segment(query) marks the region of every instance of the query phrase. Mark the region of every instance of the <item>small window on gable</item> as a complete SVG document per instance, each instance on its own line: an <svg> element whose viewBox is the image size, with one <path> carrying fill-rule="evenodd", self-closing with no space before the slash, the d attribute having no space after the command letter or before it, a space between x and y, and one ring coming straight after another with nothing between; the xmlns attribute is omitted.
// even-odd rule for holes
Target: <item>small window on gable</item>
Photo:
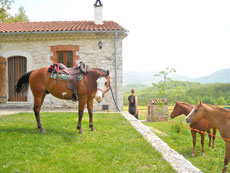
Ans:
<svg viewBox="0 0 230 173"><path fill-rule="evenodd" d="M62 63L69 68L69 67L73 67L73 52L71 51L59 51L57 52L58 56L58 63Z"/></svg>

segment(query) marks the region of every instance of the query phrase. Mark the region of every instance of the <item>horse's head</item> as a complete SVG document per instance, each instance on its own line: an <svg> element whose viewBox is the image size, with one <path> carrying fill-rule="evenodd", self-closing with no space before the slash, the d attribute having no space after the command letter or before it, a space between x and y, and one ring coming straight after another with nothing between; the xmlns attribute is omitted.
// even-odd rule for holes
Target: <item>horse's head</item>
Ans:
<svg viewBox="0 0 230 173"><path fill-rule="evenodd" d="M98 78L96 82L97 82L97 91L95 97L96 101L100 103L104 96L107 91L108 93L108 91L110 88L110 80L109 71L107 70L106 74L103 75Z"/></svg>
<svg viewBox="0 0 230 173"><path fill-rule="evenodd" d="M170 116L172 119L182 114L181 111L180 107L180 103L178 102L177 101L174 107L173 111L172 111Z"/></svg>
<svg viewBox="0 0 230 173"><path fill-rule="evenodd" d="M203 106L204 107L202 102L200 100L200 103L195 106L192 110L187 116L185 119L188 124L192 124L190 123L195 122L199 121L199 120L204 118L205 112L204 114L204 110Z"/></svg>
<svg viewBox="0 0 230 173"><path fill-rule="evenodd" d="M178 116L183 114L187 116L191 111L193 108L193 106L187 103L183 102L176 102L176 103L172 112L170 116L172 119Z"/></svg>

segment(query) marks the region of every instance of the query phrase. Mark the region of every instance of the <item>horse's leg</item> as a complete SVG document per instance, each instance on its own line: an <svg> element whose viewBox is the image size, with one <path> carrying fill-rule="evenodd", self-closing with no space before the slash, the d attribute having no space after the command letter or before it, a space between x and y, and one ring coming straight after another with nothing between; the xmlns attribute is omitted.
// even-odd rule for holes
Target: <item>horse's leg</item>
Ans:
<svg viewBox="0 0 230 173"><path fill-rule="evenodd" d="M79 129L79 134L82 134L83 132L81 125L81 123L84 111L84 108L87 101L87 98L85 97L79 99L79 104L78 113L79 117L77 127L78 131Z"/></svg>
<svg viewBox="0 0 230 173"><path fill-rule="evenodd" d="M215 128L213 128L213 135L212 140L213 138L212 143L212 151L215 151L214 142L215 144L215 137L217 129Z"/></svg>
<svg viewBox="0 0 230 173"><path fill-rule="evenodd" d="M191 132L193 140L193 150L191 156L194 157L195 156L196 144L196 132L192 130L191 131Z"/></svg>
<svg viewBox="0 0 230 173"><path fill-rule="evenodd" d="M95 131L96 130L93 126L93 98L91 99L89 99L87 103L88 112L89 116L89 126L91 129L91 131Z"/></svg>
<svg viewBox="0 0 230 173"><path fill-rule="evenodd" d="M209 139L209 148L211 148L211 134L210 136L211 131L209 130L207 130L208 135Z"/></svg>
<svg viewBox="0 0 230 173"><path fill-rule="evenodd" d="M226 142L226 150L224 163L224 167L222 171L222 173L226 173L227 170L227 166L229 162L230 158L230 142Z"/></svg>
<svg viewBox="0 0 230 173"><path fill-rule="evenodd" d="M201 140L202 152L202 156L204 156L204 133L201 133Z"/></svg>
<svg viewBox="0 0 230 173"><path fill-rule="evenodd" d="M35 96L34 94L34 108L33 108L37 123L37 126L40 130L40 132L45 132L45 130L42 126L41 122L40 121L40 113L41 107L43 103L46 93L43 93Z"/></svg>

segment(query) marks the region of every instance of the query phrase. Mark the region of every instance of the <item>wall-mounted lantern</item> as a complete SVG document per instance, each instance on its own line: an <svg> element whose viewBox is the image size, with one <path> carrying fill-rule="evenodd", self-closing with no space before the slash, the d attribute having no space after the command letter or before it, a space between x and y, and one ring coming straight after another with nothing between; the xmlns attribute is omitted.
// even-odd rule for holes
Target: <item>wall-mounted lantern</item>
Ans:
<svg viewBox="0 0 230 173"><path fill-rule="evenodd" d="M102 46L103 44L101 40L98 42L98 45L99 49L102 49Z"/></svg>

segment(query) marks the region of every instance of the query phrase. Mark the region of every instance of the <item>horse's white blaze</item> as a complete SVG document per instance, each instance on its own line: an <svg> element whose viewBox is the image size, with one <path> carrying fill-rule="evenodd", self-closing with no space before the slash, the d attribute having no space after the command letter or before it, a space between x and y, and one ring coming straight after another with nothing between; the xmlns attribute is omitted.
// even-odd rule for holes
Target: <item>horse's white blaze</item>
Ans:
<svg viewBox="0 0 230 173"><path fill-rule="evenodd" d="M97 90L96 95L95 97L97 98L101 98L99 99L101 100L103 96L103 92L101 92L106 90L105 81L106 83L106 78L105 77L101 77L97 79L99 80L95 81L97 82L97 89L101 89L99 90Z"/></svg>
<svg viewBox="0 0 230 173"><path fill-rule="evenodd" d="M193 114L194 110L195 112L195 108L193 108L191 112L186 116L185 120L189 119L190 115Z"/></svg>
<svg viewBox="0 0 230 173"><path fill-rule="evenodd" d="M103 95L102 91L98 90L97 91L95 96L96 98L100 97L101 100Z"/></svg>

